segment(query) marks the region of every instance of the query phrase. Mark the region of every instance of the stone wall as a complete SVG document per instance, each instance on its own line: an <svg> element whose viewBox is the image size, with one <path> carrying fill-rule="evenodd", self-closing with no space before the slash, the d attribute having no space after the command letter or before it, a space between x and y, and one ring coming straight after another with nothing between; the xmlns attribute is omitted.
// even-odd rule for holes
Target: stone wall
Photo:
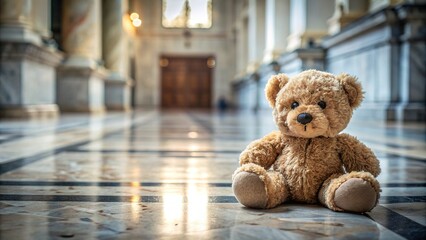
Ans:
<svg viewBox="0 0 426 240"><path fill-rule="evenodd" d="M313 42L308 46L302 47L281 55L274 61L279 72L283 72L290 76L308 69L324 70L336 74L344 72L357 76L363 86L365 93L365 98L363 104L355 113L354 117L365 120L388 121L426 121L426 29L425 25L426 17L426 5L413 3L409 4L405 3L383 7L370 12L348 24L339 26L340 31L332 35L321 39L320 44ZM234 87L236 106L248 109L255 109L257 105L264 109L264 97L260 98L259 103L254 103L246 97L256 96L254 92L262 92L272 71L265 70L271 67L267 64L263 64L255 71L261 79L256 91L254 81L249 77L252 73L235 80ZM332 17L334 25L336 19L343 16L336 14Z"/></svg>
<svg viewBox="0 0 426 240"><path fill-rule="evenodd" d="M426 100L426 39L425 26L420 24L426 20L426 6L405 4L384 8L365 16L349 25L340 32L325 39L322 45L327 53L325 58L326 70L332 73L346 72L358 77L364 87L365 97L363 104L356 116L365 119L413 121L426 121L426 110L425 106Z"/></svg>

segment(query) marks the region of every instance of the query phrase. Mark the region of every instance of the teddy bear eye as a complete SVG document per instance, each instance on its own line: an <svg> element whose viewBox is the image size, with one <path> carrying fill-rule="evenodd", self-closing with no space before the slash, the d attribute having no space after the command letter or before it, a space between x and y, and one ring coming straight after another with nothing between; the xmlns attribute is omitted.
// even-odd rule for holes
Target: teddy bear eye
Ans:
<svg viewBox="0 0 426 240"><path fill-rule="evenodd" d="M298 107L299 105L299 103L297 102L293 102L291 105L291 109L294 109Z"/></svg>
<svg viewBox="0 0 426 240"><path fill-rule="evenodd" d="M318 105L323 109L327 108L326 107L326 102L322 101L318 102Z"/></svg>

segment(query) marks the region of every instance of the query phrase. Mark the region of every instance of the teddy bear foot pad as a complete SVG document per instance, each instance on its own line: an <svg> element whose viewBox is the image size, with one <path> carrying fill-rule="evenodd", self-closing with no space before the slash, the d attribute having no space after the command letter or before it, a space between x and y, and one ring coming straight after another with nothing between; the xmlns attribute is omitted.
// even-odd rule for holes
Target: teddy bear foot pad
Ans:
<svg viewBox="0 0 426 240"><path fill-rule="evenodd" d="M233 190L236 197L240 203L247 207L254 208L265 208L267 204L267 195L264 182L261 180L257 174L248 172L239 172L235 177L233 183Z"/></svg>
<svg viewBox="0 0 426 240"><path fill-rule="evenodd" d="M376 192L369 182L359 178L353 178L348 180L339 187L335 192L334 203L340 208L346 211L355 212L366 212L371 210L376 204L377 198L377 194Z"/></svg>

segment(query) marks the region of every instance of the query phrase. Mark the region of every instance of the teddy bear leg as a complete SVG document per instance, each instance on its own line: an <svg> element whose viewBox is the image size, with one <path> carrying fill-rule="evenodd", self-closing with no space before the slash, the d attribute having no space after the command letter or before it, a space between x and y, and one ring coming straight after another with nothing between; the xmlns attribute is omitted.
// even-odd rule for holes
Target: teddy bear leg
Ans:
<svg viewBox="0 0 426 240"><path fill-rule="evenodd" d="M233 176L233 183L232 185L233 191L238 201L243 205L250 208L272 208L284 202L288 196L288 192L285 185L284 177L279 172L271 171L267 171L262 167L252 163L244 165L236 170Z"/></svg>
<svg viewBox="0 0 426 240"><path fill-rule="evenodd" d="M356 212L360 213L369 211L375 207L378 201L380 194L380 185L373 175L367 172L351 172L343 175L335 174L325 181L319 193L319 199L322 204L335 211L343 211Z"/></svg>

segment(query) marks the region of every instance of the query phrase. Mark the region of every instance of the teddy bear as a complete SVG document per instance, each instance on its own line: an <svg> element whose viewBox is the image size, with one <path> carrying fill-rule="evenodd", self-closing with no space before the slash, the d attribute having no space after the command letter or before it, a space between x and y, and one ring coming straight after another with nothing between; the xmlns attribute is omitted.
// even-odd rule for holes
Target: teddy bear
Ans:
<svg viewBox="0 0 426 240"><path fill-rule="evenodd" d="M340 132L346 128L352 116L353 110L358 107L363 99L362 87L355 77L347 74L336 75L316 70L308 70L290 78L284 74L275 75L270 78L265 89L266 98L273 110L272 114L278 130L270 133L264 137L249 144L240 155L239 162L240 166L234 173L232 177L232 187L237 200L243 205L250 208L266 209L275 207L287 201L300 202L313 204L318 202L334 211L343 211L360 213L367 212L375 207L380 196L380 186L376 178L381 171L378 160L370 149L354 137L348 134Z"/></svg>

